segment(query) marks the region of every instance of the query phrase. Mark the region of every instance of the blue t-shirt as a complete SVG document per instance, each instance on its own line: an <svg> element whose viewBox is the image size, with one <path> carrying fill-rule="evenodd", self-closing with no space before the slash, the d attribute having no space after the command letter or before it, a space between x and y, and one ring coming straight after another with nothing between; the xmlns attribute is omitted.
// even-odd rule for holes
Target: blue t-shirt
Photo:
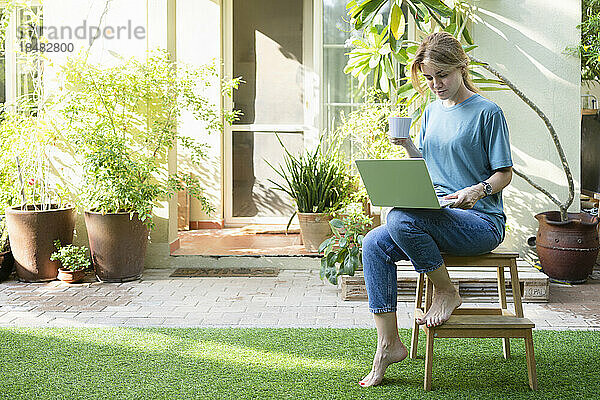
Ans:
<svg viewBox="0 0 600 400"><path fill-rule="evenodd" d="M487 179L498 169L512 166L508 127L502 111L499 106L476 93L463 102L451 107L444 107L440 99L432 103L425 109L417 145L425 160L438 195L447 195ZM488 214L503 239L506 217L503 211L502 194L499 192L479 200L472 209Z"/></svg>

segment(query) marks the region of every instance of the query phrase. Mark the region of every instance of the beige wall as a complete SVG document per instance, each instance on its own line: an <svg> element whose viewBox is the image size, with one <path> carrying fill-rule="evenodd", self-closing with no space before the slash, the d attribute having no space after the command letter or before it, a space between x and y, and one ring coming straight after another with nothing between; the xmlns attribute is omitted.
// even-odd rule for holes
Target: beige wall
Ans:
<svg viewBox="0 0 600 400"><path fill-rule="evenodd" d="M566 55L564 49L579 42L579 32L575 27L580 23L581 1L547 0L483 0L471 2L476 6L479 19L473 26L473 36L480 47L474 50L474 55L490 63L521 89L548 117L559 135L575 179L577 195L571 210L578 211L580 147L580 64L578 58ZM562 200L567 198L567 183L553 143L541 119L513 93L508 91L484 94L499 104L504 111L510 128L513 162L519 169ZM558 209L549 199L515 175L512 183L504 192L505 208L508 218L509 229L504 246L520 251L527 258L535 256L525 241L536 234L537 222L533 216L539 212Z"/></svg>

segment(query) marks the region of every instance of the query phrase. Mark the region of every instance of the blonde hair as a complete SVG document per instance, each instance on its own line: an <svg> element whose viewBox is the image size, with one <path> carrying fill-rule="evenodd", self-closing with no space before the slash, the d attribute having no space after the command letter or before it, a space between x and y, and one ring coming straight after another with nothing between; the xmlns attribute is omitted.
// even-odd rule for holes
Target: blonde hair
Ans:
<svg viewBox="0 0 600 400"><path fill-rule="evenodd" d="M450 70L454 68L460 68L465 87L473 92L479 92L479 89L474 85L468 72L468 68L470 60L458 40L450 34L442 31L430 34L421 43L416 52L415 57L411 66L411 79L413 86L419 93L424 94L418 75L422 70L423 63L429 63L438 68L444 70Z"/></svg>

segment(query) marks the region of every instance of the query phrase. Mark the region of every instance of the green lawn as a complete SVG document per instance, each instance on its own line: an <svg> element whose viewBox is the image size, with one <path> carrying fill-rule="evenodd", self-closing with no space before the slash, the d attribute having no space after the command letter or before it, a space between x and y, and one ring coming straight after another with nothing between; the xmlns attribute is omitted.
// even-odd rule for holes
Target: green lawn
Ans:
<svg viewBox="0 0 600 400"><path fill-rule="evenodd" d="M424 340L420 343L420 359L406 360L389 368L383 386L362 389L356 382L368 372L375 347L376 332L369 329L72 329L1 328L0 333L0 399L7 399L332 399L563 399L600 399L600 332L571 331L567 332L537 331L534 336L540 391L529 391L525 361L523 340L512 339L512 358L503 360L500 339L437 339L432 392L423 392ZM408 344L410 331L401 330L402 339Z"/></svg>

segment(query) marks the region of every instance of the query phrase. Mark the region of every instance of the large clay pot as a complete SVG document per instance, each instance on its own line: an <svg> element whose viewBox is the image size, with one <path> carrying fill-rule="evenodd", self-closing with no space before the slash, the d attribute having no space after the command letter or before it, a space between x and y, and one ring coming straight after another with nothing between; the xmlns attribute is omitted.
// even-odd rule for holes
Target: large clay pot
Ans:
<svg viewBox="0 0 600 400"><path fill-rule="evenodd" d="M598 218L585 213L568 213L568 220L561 223L559 211L550 211L535 215L539 223L539 227L536 239L536 246L543 272L553 279L570 283L585 283L593 269L599 250L598 225Z"/></svg>
<svg viewBox="0 0 600 400"><path fill-rule="evenodd" d="M52 205L49 210L40 210L33 206L28 206L23 210L19 207L11 207L6 209L7 226L11 248L15 262L17 275L20 280L30 282L42 282L56 279L60 261L51 261L50 256L56 249L54 243L58 238L62 245L72 244L75 222L75 211L73 207L60 208L56 205Z"/></svg>
<svg viewBox="0 0 600 400"><path fill-rule="evenodd" d="M85 211L85 221L88 234L92 262L97 279L104 282L124 282L139 279L142 275L148 239L148 227L140 221L136 214L132 219L129 213L119 213L103 214L91 211Z"/></svg>
<svg viewBox="0 0 600 400"><path fill-rule="evenodd" d="M312 252L318 252L319 245L326 239L333 235L329 222L332 219L330 215L323 213L297 213L303 242L307 251Z"/></svg>

